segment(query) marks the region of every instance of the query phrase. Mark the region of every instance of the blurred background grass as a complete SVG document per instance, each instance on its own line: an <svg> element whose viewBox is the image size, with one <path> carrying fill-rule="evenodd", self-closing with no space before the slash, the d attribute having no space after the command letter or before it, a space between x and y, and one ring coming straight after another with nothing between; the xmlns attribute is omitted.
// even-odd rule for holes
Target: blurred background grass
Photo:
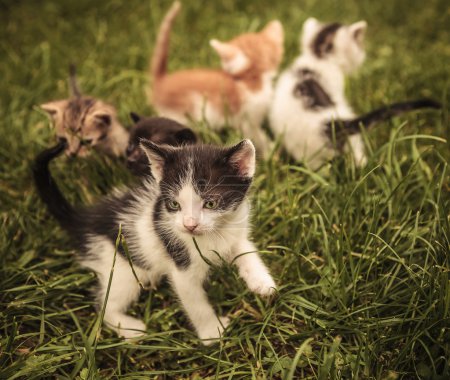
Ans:
<svg viewBox="0 0 450 380"><path fill-rule="evenodd" d="M359 113L390 102L426 96L441 100L446 108L441 114L423 113L406 116L381 125L366 136L373 156L364 171L355 170L346 159L338 160L315 174L276 155L266 163L261 163L255 183L255 239L280 286L280 296L270 304L248 293L232 268L215 270L208 294L221 313L229 313L234 321L222 344L205 349L199 345L168 286L145 294L131 312L144 317L149 330L147 339L137 346L120 341L106 328L95 350L89 338L96 316L89 290L95 284L94 275L77 267L66 235L58 228L36 196L28 167L37 152L54 142L54 135L46 116L35 107L47 101L66 97L68 64L76 63L82 91L115 104L125 125L130 111L153 114L145 95L148 62L159 23L171 1L0 1L0 71L3 85L0 91L0 208L1 214L0 267L0 378L140 378L336 378L449 378L450 337L449 326L450 290L448 274L450 189L447 165L450 158L448 106L450 47L450 9L448 1L323 1L185 1L172 33L169 66L171 70L199 66L218 67L218 60L207 42L210 38L228 39L244 31L258 30L274 17L283 21L287 43L283 68L298 54L298 39L303 21L312 15L323 21L353 22L362 19L368 20L366 64L348 83L348 98ZM88 160L58 160L53 171L68 198L75 202L91 202L117 185L132 181L120 161L94 156ZM208 141L236 139L232 133L225 137L202 133Z"/></svg>

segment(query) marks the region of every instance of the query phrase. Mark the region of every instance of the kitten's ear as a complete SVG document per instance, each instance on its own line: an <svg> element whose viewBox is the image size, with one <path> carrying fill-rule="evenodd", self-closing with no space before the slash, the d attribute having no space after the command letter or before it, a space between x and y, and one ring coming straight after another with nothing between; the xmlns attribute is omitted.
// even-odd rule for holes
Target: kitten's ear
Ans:
<svg viewBox="0 0 450 380"><path fill-rule="evenodd" d="M304 22L302 30L303 34L306 34L313 33L317 28L320 24L320 23L316 18L312 17L310 17Z"/></svg>
<svg viewBox="0 0 450 380"><path fill-rule="evenodd" d="M104 126L109 127L110 126L112 122L112 118L110 114L109 113L99 112L100 113L96 113L93 115L96 121L100 124Z"/></svg>
<svg viewBox="0 0 450 380"><path fill-rule="evenodd" d="M253 177L255 170L256 165L255 150L253 143L249 139L245 139L236 145L230 148L229 152L227 154L228 162L237 169L240 175L244 177Z"/></svg>
<svg viewBox="0 0 450 380"><path fill-rule="evenodd" d="M176 148L166 145L162 146L154 143L149 140L141 138L140 141L140 146L146 155L149 161L151 168L151 172L157 182L161 181L163 173L164 164L168 157L169 153L174 151Z"/></svg>
<svg viewBox="0 0 450 380"><path fill-rule="evenodd" d="M284 41L284 32L283 27L280 21L278 20L274 20L270 22L266 25L266 27L260 32L263 34L272 41L276 43L278 45L282 46Z"/></svg>
<svg viewBox="0 0 450 380"><path fill-rule="evenodd" d="M222 67L224 70L233 75L239 74L249 68L250 64L250 60L248 58L240 48L230 43L221 42L213 38L210 42L211 47L217 52L221 59Z"/></svg>
<svg viewBox="0 0 450 380"><path fill-rule="evenodd" d="M367 22L363 20L352 24L349 27L351 34L356 41L361 45L364 41L365 34L367 27Z"/></svg>
<svg viewBox="0 0 450 380"><path fill-rule="evenodd" d="M134 123L138 123L141 119L141 116L134 112L130 112L130 114L129 114Z"/></svg>
<svg viewBox="0 0 450 380"><path fill-rule="evenodd" d="M53 118L55 118L58 114L62 114L67 106L67 100L61 100L57 101L54 101L46 103L40 105L40 108L46 112Z"/></svg>
<svg viewBox="0 0 450 380"><path fill-rule="evenodd" d="M175 133L175 138L176 140L180 145L185 144L194 144L197 142L197 138L194 132L189 128L185 128Z"/></svg>
<svg viewBox="0 0 450 380"><path fill-rule="evenodd" d="M315 18L313 17L309 17L304 23L302 28L302 32L300 38L300 43L303 51L307 49L309 45L312 41L318 30L320 26L320 22Z"/></svg>

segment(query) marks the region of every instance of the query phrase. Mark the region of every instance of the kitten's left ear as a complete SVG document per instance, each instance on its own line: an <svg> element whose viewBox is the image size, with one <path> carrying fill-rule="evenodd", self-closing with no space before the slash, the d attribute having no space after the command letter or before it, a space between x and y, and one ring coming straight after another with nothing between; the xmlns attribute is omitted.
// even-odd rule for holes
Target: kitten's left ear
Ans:
<svg viewBox="0 0 450 380"><path fill-rule="evenodd" d="M221 59L222 67L224 70L233 75L239 74L249 68L250 64L250 60L248 58L240 48L230 43L221 42L213 38L210 42L211 47L217 52Z"/></svg>
<svg viewBox="0 0 450 380"><path fill-rule="evenodd" d="M141 138L140 141L140 146L146 155L149 161L152 175L153 175L157 182L160 182L162 178L164 165L169 156L170 152L173 152L176 148L166 145L162 146L154 143L149 140Z"/></svg>
<svg viewBox="0 0 450 380"><path fill-rule="evenodd" d="M249 139L245 139L236 145L230 148L227 154L228 162L237 169L239 174L244 177L252 178L255 172L256 163L255 152L255 148L253 144Z"/></svg>
<svg viewBox="0 0 450 380"><path fill-rule="evenodd" d="M361 44L364 40L365 34L367 27L367 22L363 20L358 22L357 22L350 25L349 27L351 34L356 41Z"/></svg>
<svg viewBox="0 0 450 380"><path fill-rule="evenodd" d="M278 20L274 20L270 22L266 25L266 27L260 32L263 34L272 41L278 45L282 46L284 41L284 32L283 27L280 21Z"/></svg>

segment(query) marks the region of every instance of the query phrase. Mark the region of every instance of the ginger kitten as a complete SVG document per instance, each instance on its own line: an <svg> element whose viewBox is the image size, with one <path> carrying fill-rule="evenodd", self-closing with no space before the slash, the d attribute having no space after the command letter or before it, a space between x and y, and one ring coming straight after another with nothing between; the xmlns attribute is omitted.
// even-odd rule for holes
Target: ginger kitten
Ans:
<svg viewBox="0 0 450 380"><path fill-rule="evenodd" d="M224 43L212 38L210 44L221 58L222 70L203 68L177 71L173 73L167 73L167 66L170 30L181 6L179 2L175 2L166 15L160 27L151 63L150 74L152 82L152 104L160 115L174 119L184 124L190 120L198 121L206 120L212 128L219 129L228 123L241 130L244 136L252 139L261 155L267 156L271 147L271 142L260 127L269 109L273 92L273 80L282 58L284 34L281 23L276 20L269 22L263 30L257 33L244 33Z"/></svg>
<svg viewBox="0 0 450 380"><path fill-rule="evenodd" d="M118 120L116 111L113 106L102 101L82 94L77 84L75 69L72 65L70 71L69 85L71 94L69 99L53 101L45 103L40 106L43 110L47 112L51 118L58 138L67 140L67 146L66 153L70 156L87 156L90 152L90 148L94 148L107 154L115 156L124 155L128 140L128 133Z"/></svg>

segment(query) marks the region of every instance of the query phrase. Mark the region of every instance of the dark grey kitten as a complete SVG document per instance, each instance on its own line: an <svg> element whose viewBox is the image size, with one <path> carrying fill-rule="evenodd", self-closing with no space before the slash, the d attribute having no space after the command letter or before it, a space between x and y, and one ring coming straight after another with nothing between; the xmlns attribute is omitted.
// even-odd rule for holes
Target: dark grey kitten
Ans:
<svg viewBox="0 0 450 380"><path fill-rule="evenodd" d="M128 145L126 151L127 165L133 174L141 176L150 174L150 169L147 157L140 145L140 140L145 139L158 144L165 144L173 146L191 145L197 143L197 138L194 132L189 128L171 119L160 117L144 117L132 112L130 115L135 124L131 127Z"/></svg>
<svg viewBox="0 0 450 380"><path fill-rule="evenodd" d="M41 153L36 159L34 169L35 182L40 195L50 211L78 244L80 252L79 262L97 273L99 284L98 300L100 306L104 302L114 255L116 239L120 225L127 243L136 275L141 283L156 285L162 276L167 276L182 305L199 336L207 344L220 337L229 322L228 318L217 316L209 302L203 287L210 268L207 262L219 265L222 261L233 262L238 267L239 273L251 290L266 297L274 292L275 284L250 238L248 191L255 171L255 148L249 140L245 140L231 147L221 147L206 145L193 145L178 147L159 145L145 140L141 143L151 165L153 179L145 181L137 188L105 198L95 205L88 207L75 207L69 204L59 190L49 172L48 163L66 148L63 141L56 146ZM104 318L105 323L126 338L138 337L145 333L146 328L143 322L126 314L127 307L139 296L140 287L124 254L120 249L115 266Z"/></svg>

